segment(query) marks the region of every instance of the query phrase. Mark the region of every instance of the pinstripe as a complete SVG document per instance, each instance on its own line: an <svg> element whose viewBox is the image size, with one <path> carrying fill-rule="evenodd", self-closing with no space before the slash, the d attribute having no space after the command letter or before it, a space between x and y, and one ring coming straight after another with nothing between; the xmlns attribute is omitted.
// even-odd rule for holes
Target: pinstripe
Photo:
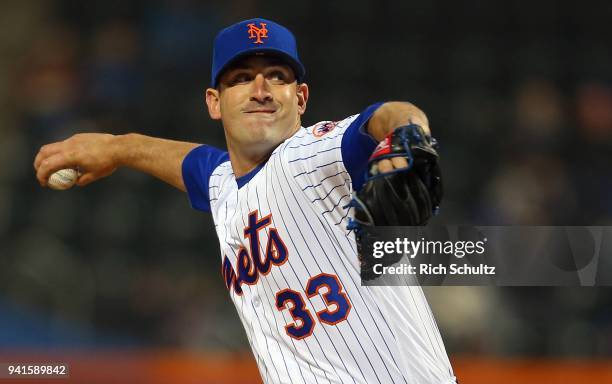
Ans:
<svg viewBox="0 0 612 384"><path fill-rule="evenodd" d="M250 285L242 283L242 296L230 288L230 296L235 303L264 382L269 383L291 382L312 383L353 382L384 383L430 382L436 378L442 382L452 373L435 321L422 291L407 289L411 304L396 301L403 296L395 293L387 299L378 291L361 286L354 239L350 232L339 226L349 218L352 210L339 208L350 200L351 179L342 161L340 141L354 116L338 123L334 131L323 137L314 136L311 129L302 129L275 149L268 160L251 179L238 188L229 161L220 164L211 172L208 192L217 230L220 236L222 252L232 258L234 271L238 271L238 247L244 246L253 260L244 230L248 225L247 214L258 209L260 219L271 214L271 222L258 231L260 256L264 258L274 229L288 251L286 262L272 265L266 275L260 274L256 284ZM348 317L334 325L324 324L317 313L322 307L332 310L321 292L309 297L304 290L309 279L322 272L334 273L341 283L342 291L353 307ZM276 294L287 287L301 296L314 321L312 333L298 341L285 333L283 328L293 320L289 309L276 309ZM403 331L390 316L415 322ZM399 365L399 361L406 362L408 358L417 365ZM261 305L254 303L255 296L259 297Z"/></svg>
<svg viewBox="0 0 612 384"><path fill-rule="evenodd" d="M316 152L312 155L303 158L299 158L288 160L288 163L292 163L294 162L301 161L314 158L315 157L319 154L331 151L337 149L341 148L339 146L337 147L331 148Z"/></svg>
<svg viewBox="0 0 612 384"><path fill-rule="evenodd" d="M270 364L271 364L275 372L279 382L280 382L280 376L277 369L276 370L276 365L272 363L272 355L270 351L269 342L267 337L263 337L265 341L265 348L267 353L269 357ZM251 304L252 312L254 316L259 324L259 329L264 329L262 326L261 320L253 303L253 300L242 300L243 302L247 301ZM241 238L241 231L238 226L239 222L233 218L231 222L235 223L234 229L236 234L236 238L239 239ZM238 261L237 255L234 248L232 246L232 251L234 254L234 259ZM243 210L242 207L238 207L234 212L244 212L244 208ZM244 199L243 202L248 208L248 199ZM243 222L244 224L244 215L239 215ZM255 285L255 289L256 291L260 285ZM237 189L236 191L237 195L239 192ZM236 261L236 265L238 264ZM238 196L237 199L238 202ZM246 227L246 225L243 226Z"/></svg>
<svg viewBox="0 0 612 384"><path fill-rule="evenodd" d="M308 365L315 380L317 376L312 371L312 365L308 364ZM308 347L308 343L306 343L306 346L308 350L313 358L314 360L314 356L311 351L309 345ZM277 285L278 287L278 284L273 276L273 274L271 274L272 277ZM286 280L285 278L285 284L286 282L287 286L291 286ZM320 370L326 375L327 377L327 374L324 370ZM284 279L284 275L281 270L280 274L283 276ZM301 373L301 368L299 364L298 363L298 369L299 367ZM296 279L299 279L298 275L296 273ZM250 209L247 204L247 207L250 213ZM330 366L334 367L333 366L332 364L328 362ZM275 297L274 293L273 295L272 293L271 297ZM295 342L294 343L292 338L293 344L295 348ZM321 350L321 347L319 343L319 347ZM259 202L257 206L260 206ZM267 183L266 185L266 190L267 188ZM267 233L267 227L265 230L266 230ZM268 278L266 276L266 278L264 280ZM275 317L275 321L276 323L276 319ZM269 207L269 202L268 205ZM317 342L318 344L318 339Z"/></svg>
<svg viewBox="0 0 612 384"><path fill-rule="evenodd" d="M316 261L316 258L307 241L300 230L300 234L312 258L320 271L324 271L320 267ZM363 377L366 382L365 376L357 359L354 355L352 350L349 347L349 352L356 364ZM289 181L285 172L282 166L282 162L279 162L279 168L282 172L285 177L285 182L289 185ZM348 347L345 337L338 327L338 332ZM287 194L283 193L282 196L285 201L285 203L289 208L289 205L286 199ZM301 209L299 202L295 197L295 195L293 195L298 208ZM290 209L288 211L295 222L295 218ZM376 374L375 369L371 366L374 372L379 383L380 383L380 380ZM311 229L313 234L313 238L317 239L316 233ZM278 179L281 190L283 183ZM324 255L325 252L322 246L321 250ZM304 267L308 272L308 269L304 262ZM367 355L363 349L360 343L359 343L365 355ZM278 171L276 174L277 178L279 178ZM323 327L323 328L327 334L327 330ZM309 272L311 276L315 275ZM308 222L307 217L306 220Z"/></svg>
<svg viewBox="0 0 612 384"><path fill-rule="evenodd" d="M421 312L413 294L412 289L409 289L408 291L415 305L415 308L417 312L418 316L421 321L421 325L422 323L424 326L423 316L422 318ZM433 350L435 351L435 347L431 339L430 333L428 327L422 327L426 329L425 330L426 335L432 349Z"/></svg>
<svg viewBox="0 0 612 384"><path fill-rule="evenodd" d="M245 326L245 331L251 347L255 353L256 360L260 370L265 367L265 371L262 371L262 377L264 372L268 373L267 372L267 367L261 365L261 357L259 353L259 349L254 347L254 341L252 333L253 329L252 321L248 321L245 317L244 306L244 300L240 300L240 308L239 313L242 323L249 326ZM225 207L225 217L227 217L228 209L228 203L226 200ZM226 231L225 243L229 244L227 237L228 232ZM236 214L237 210L234 211L234 217ZM234 295L236 294L232 291L229 291ZM226 222L231 222L230 220Z"/></svg>
<svg viewBox="0 0 612 384"><path fill-rule="evenodd" d="M436 330L439 335L440 333L430 308L429 307L426 303L422 302L425 300L424 292L421 297L422 306L425 308L425 313L426 313L429 320L430 327L432 330ZM435 337L435 333L434 335L434 339L436 340L437 350L439 354L438 355L439 357L443 357L445 355L443 346L442 346L440 337ZM421 292L422 292L422 288L418 287Z"/></svg>
<svg viewBox="0 0 612 384"><path fill-rule="evenodd" d="M374 304L379 314L382 321L386 325L388 330L392 335L395 341L397 342L397 338L381 309L377 300L372 295L370 291L367 287L363 287L366 288L361 291L365 292L370 298L370 302ZM350 245L349 234L348 232L344 238L349 243L349 247L346 249L351 249L356 257L358 257L355 249ZM378 323L374 320L374 316L372 315L368 306L366 308L372 317L374 323L379 331ZM346 261L341 257L341 260L345 265ZM351 279L356 286L358 284L351 278ZM391 355L395 363L395 358L393 354ZM342 247L339 249L343 249ZM356 291L360 292L359 290Z"/></svg>
<svg viewBox="0 0 612 384"><path fill-rule="evenodd" d="M270 291L270 298L274 298L275 296L274 292L277 292L281 290L280 286L276 280L274 274L270 274L264 278L267 284ZM276 321L276 316L272 315L276 324L277 332L281 341L283 339L279 329L278 323ZM313 359L315 359L308 343L305 343L307 349ZM256 188L256 195L258 206L262 207L261 206L258 193ZM273 280L277 288L273 290L270 284L270 280ZM290 339L295 350L298 350L295 344L295 340ZM316 381L316 376L312 370L312 365L308 364L311 371ZM298 368L299 368L302 375L302 379L306 382L301 371L300 364L297 364ZM320 368L316 367L317 369L321 370L326 377L327 377L327 374L325 371ZM284 274L280 271L279 271L281 275L284 280ZM265 228L266 233L269 233L268 228ZM267 190L267 183L265 186ZM263 253L263 248L261 250ZM288 285L286 281L284 282ZM330 381L328 377L328 382ZM274 217L273 222L274 224Z"/></svg>
<svg viewBox="0 0 612 384"><path fill-rule="evenodd" d="M344 199L350 196L350 194L348 193L342 196L341 196L337 203L334 204L331 208L327 210L322 212L322 215L332 212L333 210L339 206L343 199ZM348 181L350 181L349 179Z"/></svg>
<svg viewBox="0 0 612 384"><path fill-rule="evenodd" d="M390 355L393 360L395 365L399 368L396 361L395 360L394 355L389 348L388 344L386 342L385 338L379 328L377 322L369 310L368 306L366 304L365 306L369 314L379 333ZM349 269L348 270L346 266L344 263L344 258L341 257L338 253L338 249L341 249L340 245L337 241L336 243L338 247L339 248L334 248L338 257L341 259L344 266L347 271L347 273L349 276L352 283L354 284L355 288L355 292L361 297L360 290L357 285L353 278L353 275ZM331 242L332 236L329 233L333 234L333 230L330 228L324 232L327 234ZM320 219L322 226L325 226L326 221ZM365 325L360 316L359 319L361 323L365 329ZM331 264L333 269L334 264L330 260L330 266ZM340 199L340 201L345 197L349 195L345 195ZM377 343L374 343L374 344L377 349ZM349 248L352 249L352 245L351 247L349 243ZM365 302L362 296L361 298L364 302L365 304ZM376 300L371 300L375 303L376 303ZM347 214L344 215L345 218L348 213L347 209ZM393 333L391 332L392 336L394 337ZM330 211L326 211L323 213L328 212ZM334 239L336 237L334 236L333 236ZM389 327L388 325L387 323L387 327ZM406 380L404 377L404 381ZM338 205L337 203L336 206ZM326 256L327 258L327 253ZM390 327L389 330L390 332Z"/></svg>
<svg viewBox="0 0 612 384"><path fill-rule="evenodd" d="M260 359L261 359L258 349L255 348L254 345L251 334L249 331L248 327L253 327L249 323L244 316L244 312L243 308L244 306L244 302L245 301L241 300L240 309L238 312L240 318L243 324L245 324L245 331L249 344L254 352L255 358L258 366L263 375L262 368L265 368L267 373L267 367L262 367ZM234 291L230 291L231 295L229 296L235 295Z"/></svg>
<svg viewBox="0 0 612 384"><path fill-rule="evenodd" d="M305 171L296 175L293 176L295 177L300 176L305 174L309 175L313 173L318 171L319 170L315 169L310 171Z"/></svg>
<svg viewBox="0 0 612 384"><path fill-rule="evenodd" d="M340 163L343 161L341 160L338 160L325 164L317 166L316 168L321 168L331 165L335 164Z"/></svg>
<svg viewBox="0 0 612 384"><path fill-rule="evenodd" d="M342 264L347 271L350 280L353 284L355 288L355 291L364 303L366 303L366 301L361 294L361 290L359 288L359 284L354 280L354 275L346 265L345 259L338 253L338 249L341 249L340 245L338 241L333 234L333 230L330 229L325 231L330 241L336 240L337 248L335 247L336 254L341 261ZM373 324L374 324L380 335L381 339L385 345L395 365L399 368L398 364L395 360L394 355L390 349L386 341L385 337L380 330L377 320L375 319L370 310L368 305L364 305L367 311L371 318ZM395 338L388 324L383 316L381 316L381 320L386 324L390 333ZM319 219L323 227L330 225L323 219ZM370 295L370 301L374 303L378 307L377 301L372 297ZM360 316L359 319L365 329L365 325L363 321ZM366 288L365 291L369 292ZM378 345L374 342L375 346Z"/></svg>
<svg viewBox="0 0 612 384"><path fill-rule="evenodd" d="M444 359L448 360L448 356L446 354L445 349L443 345L441 337L441 333L438 328L437 323L434 318L431 309L429 309L429 314L431 318L432 322L435 327L436 331L439 336L440 337L436 338L441 351L441 358ZM450 362L449 360L448 371L451 376L454 375L450 366Z"/></svg>
<svg viewBox="0 0 612 384"><path fill-rule="evenodd" d="M269 292L266 292L268 298L274 298L275 296L274 292L277 292L281 290L276 280L273 276L269 276L264 279L268 288ZM272 313L271 316L274 320L275 326L278 336L278 340L282 340L287 337L281 334L279 325L276 317L274 313ZM307 384L307 382L302 371L302 366L298 363L296 363L300 373L303 382ZM292 376L290 372L285 359L283 359L284 364L286 368L288 377ZM269 280L273 280L278 289L275 290L273 289ZM293 346L293 348L297 350L294 339L290 339ZM316 380L316 376L312 370L312 367L309 365L311 372ZM309 346L306 345L309 352L314 359L314 356L310 350ZM282 350L279 343L279 347L281 351ZM264 288L265 291L265 285Z"/></svg>
<svg viewBox="0 0 612 384"><path fill-rule="evenodd" d="M277 205L277 210L279 214L278 216L281 222L282 221L283 222L283 226L284 228L288 228L288 227L284 219L282 212L283 212L278 205L279 200L274 189L271 189L271 190L275 197L273 201L275 201ZM336 376L340 377L337 372L335 367L329 360L325 354L326 353L323 353L329 364L334 370L336 372ZM318 340L317 335L313 333L313 334L321 352L324 352L323 348ZM289 265L297 280L298 278L299 280L299 275L294 269L292 264L290 263ZM348 368L347 368L342 359L340 360L344 368L345 372L349 372ZM330 342L330 343L338 355L339 356L341 357L334 344ZM288 240L294 245L294 249L298 249L300 248L296 247L294 243L292 237ZM355 384L355 378L351 377L351 378ZM281 271L281 274L285 280L284 275ZM310 297L306 299L310 302ZM278 181L278 176L276 173L277 179ZM266 193L266 199L268 195ZM268 200L268 204L270 205L269 202ZM328 337L329 339L329 335L327 335ZM286 283L288 284L287 280ZM289 209L288 212L290 212Z"/></svg>
<svg viewBox="0 0 612 384"><path fill-rule="evenodd" d="M277 321L273 313L272 316L276 325L274 328L277 332L278 336L275 340L280 352L282 349L278 340L282 340ZM247 196L246 203L248 213L252 211L249 203L248 195L250 191L249 184L246 185L247 189L246 192ZM291 376L287 367L285 360L283 358L283 361L288 378ZM261 254L266 254L262 246L262 242L259 242L259 245ZM270 322L268 316L265 316L268 326L272 327ZM268 287L270 283L267 278L263 278L262 275L262 280L266 282ZM246 227L247 225L243 216L242 215L243 226ZM262 309L265 315L265 308L266 306L262 304ZM300 373L302 376L302 381L306 382L303 376L300 368ZM261 301L262 296L260 292L259 296ZM262 208L258 203L258 209ZM262 283L262 287L265 291L265 288ZM315 376L315 380L317 379L313 372L313 376ZM259 285L255 286L259 289ZM257 194L257 186L256 189L256 196ZM265 230L267 233L267 227Z"/></svg>
<svg viewBox="0 0 612 384"><path fill-rule="evenodd" d="M309 188L316 188L322 186L323 182L328 179L332 177L333 177L340 175L349 173L345 171L341 171L333 175L328 176L323 179L322 179L320 183L315 185L309 185L301 189L304 191Z"/></svg>
<svg viewBox="0 0 612 384"><path fill-rule="evenodd" d="M349 180L348 178L344 180L344 182L333 187L324 197L320 197L315 199L310 202L313 203L317 201L323 200L329 197L332 192L337 188L347 186L347 182L350 182L350 178ZM339 203L338 201L338 203L333 206L336 207Z"/></svg>
<svg viewBox="0 0 612 384"><path fill-rule="evenodd" d="M299 210L305 218L308 223L313 234L313 238L315 238L321 249L321 254L324 255L336 275L338 275L335 266L336 263L333 263L329 258L317 235L310 225L310 222L308 222L307 217L304 213L300 204L294 192L290 188L290 191L293 196L297 206ZM365 333L369 337L371 342L374 346L377 351L383 365L387 369L387 373L392 381L395 382L393 378L388 370L388 367L384 364L384 360L378 351L378 348L376 347L376 343L367 332L364 326ZM351 330L355 338L366 356L368 356L358 336L356 335L351 323L352 322L348 322L348 326ZM381 382L376 370L372 364L370 359L367 359L379 383ZM280 166L282 173L285 177L287 184L291 183L287 177L287 173L281 164ZM363 325L363 322L359 313L355 312L356 316ZM350 276L351 273L352 272L345 267L346 274ZM318 267L319 265L315 258L313 254L313 258ZM309 251L312 254L310 247L308 247ZM346 291L347 296L350 294ZM327 230L323 231L327 233ZM326 228L323 226L324 230ZM337 251L333 246L333 248Z"/></svg>
<svg viewBox="0 0 612 384"><path fill-rule="evenodd" d="M402 374L405 383L407 379L403 376L403 372L399 368L399 366L395 358L394 354L391 350L387 342L385 337L379 328L377 319L373 316L366 301L360 291L359 286L355 280L353 276L354 276L346 265L345 259L338 254L338 249L342 248L335 248L337 256L341 261L349 276L349 279L353 284L358 295L364 303L364 306L371 318L371 320L380 335L381 339L387 348L389 354L395 365ZM396 339L387 322L384 316L380 316L380 321L384 322L387 326L388 330L394 339ZM379 313L382 315L378 306L377 300L375 300L370 294L370 302L374 303L379 310ZM359 318L361 323L364 328L366 328L361 318ZM322 225L325 226L326 225L325 220L321 220ZM328 238L330 235L330 231L326 231ZM369 293L369 292L367 288L363 290ZM378 347L375 342L375 347ZM337 240L334 235L334 239Z"/></svg>
<svg viewBox="0 0 612 384"><path fill-rule="evenodd" d="M301 161L305 160L310 159L316 156L317 155L316 153L314 154L313 155L302 158L298 158L290 160L289 159L290 164L292 162Z"/></svg>
<svg viewBox="0 0 612 384"><path fill-rule="evenodd" d="M342 217L339 222L333 224L336 226L342 223L347 216L349 215L350 211L350 209L346 209L346 212Z"/></svg>
<svg viewBox="0 0 612 384"><path fill-rule="evenodd" d="M319 143L323 141L333 140L337 138L339 135L338 133L337 135L328 137L321 138L320 140L312 141L308 143L296 145L297 146L290 146L287 148L291 149L295 149L308 146Z"/></svg>

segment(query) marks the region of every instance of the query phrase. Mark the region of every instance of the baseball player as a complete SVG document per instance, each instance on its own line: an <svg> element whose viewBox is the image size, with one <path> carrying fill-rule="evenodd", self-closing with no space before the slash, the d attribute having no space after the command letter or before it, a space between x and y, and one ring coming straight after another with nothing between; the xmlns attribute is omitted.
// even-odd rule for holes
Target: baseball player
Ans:
<svg viewBox="0 0 612 384"><path fill-rule="evenodd" d="M259 18L239 22L219 32L214 43L211 89L206 89L206 102L211 118L222 122L228 151L208 146L137 135L79 134L66 140L41 147L34 164L40 184L45 186L50 175L61 168L80 168L79 185L83 186L106 176L122 165L148 173L187 193L193 208L212 213L220 245L222 277L241 319L264 383L455 383L453 372L430 308L420 287L362 287L355 233L347 228L356 210L347 208L353 191L361 190L368 175L386 175L412 166L414 158L400 150L401 156L390 156L399 137L408 132L429 137L428 120L422 111L407 102L374 103L362 112L339 121L324 121L305 128L300 123L309 99L309 87L303 82L305 70L299 59L295 39L290 30L272 21ZM369 159L380 141L375 157Z"/></svg>

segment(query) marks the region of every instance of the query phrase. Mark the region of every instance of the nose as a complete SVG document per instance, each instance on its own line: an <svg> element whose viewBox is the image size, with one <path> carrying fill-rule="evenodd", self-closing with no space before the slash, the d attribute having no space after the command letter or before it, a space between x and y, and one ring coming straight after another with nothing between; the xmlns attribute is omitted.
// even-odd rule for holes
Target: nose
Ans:
<svg viewBox="0 0 612 384"><path fill-rule="evenodd" d="M262 73L258 73L252 83L252 92L250 100L253 101L264 104L264 103L269 102L273 100L272 95L270 91L269 85Z"/></svg>

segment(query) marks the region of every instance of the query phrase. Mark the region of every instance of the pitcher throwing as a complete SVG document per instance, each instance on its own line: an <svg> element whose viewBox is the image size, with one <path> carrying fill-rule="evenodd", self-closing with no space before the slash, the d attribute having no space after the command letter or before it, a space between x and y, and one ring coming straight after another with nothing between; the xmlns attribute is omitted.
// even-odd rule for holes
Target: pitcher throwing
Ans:
<svg viewBox="0 0 612 384"><path fill-rule="evenodd" d="M228 152L209 146L136 135L78 134L62 142L42 146L34 164L40 184L45 186L50 175L61 168L78 168L81 172L77 184L82 186L106 176L122 165L148 173L188 193L193 208L212 213L220 244L222 277L241 319L264 383L455 383L453 372L432 313L420 287L369 287L361 285L361 268L365 262L358 257L355 233L346 226L364 223L349 206L353 191L359 191L370 177L391 174L416 166L411 154L393 146L406 132L429 139L428 119L421 110L407 102L375 103L354 115L339 121L324 121L306 128L300 123L309 99L309 88L304 81L305 69L299 59L295 39L289 30L275 22L258 18L237 23L219 32L214 44L211 88L206 90L206 102L211 119L222 121ZM415 209L424 214L421 225L429 216L436 189L426 183L417 190L426 197L410 196ZM405 194L415 194L413 187L406 187Z"/></svg>

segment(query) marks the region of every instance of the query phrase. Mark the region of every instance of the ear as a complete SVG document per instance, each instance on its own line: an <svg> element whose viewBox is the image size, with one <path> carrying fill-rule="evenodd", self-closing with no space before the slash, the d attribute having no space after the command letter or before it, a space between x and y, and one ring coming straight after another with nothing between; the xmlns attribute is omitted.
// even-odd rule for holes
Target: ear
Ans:
<svg viewBox="0 0 612 384"><path fill-rule="evenodd" d="M208 110L210 117L214 120L221 120L220 103L220 99L219 90L212 88L208 88L206 91L205 97Z"/></svg>
<svg viewBox="0 0 612 384"><path fill-rule="evenodd" d="M297 84L297 89L298 107L298 111L299 115L303 115L305 113L308 99L309 95L309 91L308 86L306 83L300 83L302 84Z"/></svg>

